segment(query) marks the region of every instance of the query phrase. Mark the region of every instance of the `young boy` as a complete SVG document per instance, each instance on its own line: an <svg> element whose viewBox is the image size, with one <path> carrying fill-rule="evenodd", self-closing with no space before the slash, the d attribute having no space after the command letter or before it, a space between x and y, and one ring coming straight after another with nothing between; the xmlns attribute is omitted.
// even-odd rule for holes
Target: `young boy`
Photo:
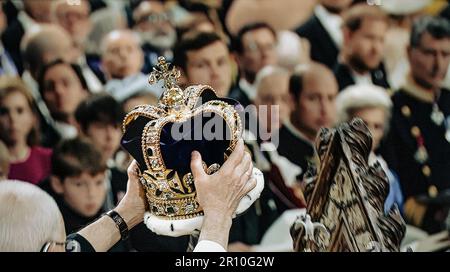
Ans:
<svg viewBox="0 0 450 272"><path fill-rule="evenodd" d="M105 163L99 159L101 155L94 145L87 141L76 137L75 139L62 141L54 150L52 157L52 173L50 179L50 184L53 194L64 218L66 233L73 233L98 218L104 211L102 208L105 201L106 193L105 176L107 167Z"/></svg>
<svg viewBox="0 0 450 272"><path fill-rule="evenodd" d="M126 171L122 171L117 165L115 159L115 155L119 148L122 135L121 126L124 117L124 113L120 104L111 96L107 94L95 94L80 103L76 110L75 115L80 131L80 135L87 138L98 148L101 153L101 160L107 165L106 178L107 195L104 209L109 210L115 207L124 195L126 190L127 180Z"/></svg>
<svg viewBox="0 0 450 272"><path fill-rule="evenodd" d="M69 140L64 140L59 144L55 148L52 155L52 173L49 180L42 182L39 186L54 197L63 217L67 234L73 233L99 218L104 213L108 211L105 207L105 203L107 192L106 180L107 170L106 163L100 159L102 157L101 153L94 144L87 140L79 137ZM112 248L108 251L129 251L129 246L127 242L120 241Z"/></svg>

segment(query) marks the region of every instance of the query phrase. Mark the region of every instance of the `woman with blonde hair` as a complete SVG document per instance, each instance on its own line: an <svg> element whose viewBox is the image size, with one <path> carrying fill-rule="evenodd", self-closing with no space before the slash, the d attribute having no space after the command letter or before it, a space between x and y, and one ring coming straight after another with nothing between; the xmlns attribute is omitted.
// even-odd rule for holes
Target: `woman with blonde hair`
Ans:
<svg viewBox="0 0 450 272"><path fill-rule="evenodd" d="M51 150L39 146L39 122L38 113L32 95L24 84L20 79L12 77L0 77L0 140L4 142L8 149L10 160L10 166L8 178L26 181L36 184L49 176L51 168Z"/></svg>

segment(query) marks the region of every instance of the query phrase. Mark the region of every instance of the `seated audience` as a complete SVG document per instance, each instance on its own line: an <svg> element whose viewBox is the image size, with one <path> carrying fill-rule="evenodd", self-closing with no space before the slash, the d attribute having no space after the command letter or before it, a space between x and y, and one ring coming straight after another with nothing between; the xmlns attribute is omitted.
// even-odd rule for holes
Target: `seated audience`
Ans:
<svg viewBox="0 0 450 272"><path fill-rule="evenodd" d="M50 196L37 187L18 181L10 181L0 182L0 236L6 239L0 239L0 251L48 251L107 251L121 239L126 239L119 230L119 226L111 217L120 217L123 222L120 226L125 228L125 234L143 220L146 204L144 193L137 176L138 166L134 161L128 169L129 180L125 197L118 206L97 220L78 232L70 235L65 239L64 222L55 202ZM227 246L232 217L240 201L256 184L255 179L248 179L247 173L253 166L249 156L245 154L243 142L239 141L235 149L219 171L212 175L207 175L203 169L201 155L197 152L193 152L191 167L198 196L199 203L203 208L205 216L198 243L193 251L216 251L223 252ZM17 237L9 233L19 233ZM28 235L31 231L35 235ZM220 186L221 190L215 190ZM229 174L234 171L234 175Z"/></svg>

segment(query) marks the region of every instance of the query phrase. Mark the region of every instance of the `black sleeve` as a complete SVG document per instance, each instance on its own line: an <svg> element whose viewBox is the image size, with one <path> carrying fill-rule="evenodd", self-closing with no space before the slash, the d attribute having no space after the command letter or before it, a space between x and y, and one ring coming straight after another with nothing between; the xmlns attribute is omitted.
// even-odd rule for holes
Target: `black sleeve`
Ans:
<svg viewBox="0 0 450 272"><path fill-rule="evenodd" d="M89 242L88 240L87 240L82 236L77 233L74 233L67 236L66 251L67 252L95 252L95 250Z"/></svg>

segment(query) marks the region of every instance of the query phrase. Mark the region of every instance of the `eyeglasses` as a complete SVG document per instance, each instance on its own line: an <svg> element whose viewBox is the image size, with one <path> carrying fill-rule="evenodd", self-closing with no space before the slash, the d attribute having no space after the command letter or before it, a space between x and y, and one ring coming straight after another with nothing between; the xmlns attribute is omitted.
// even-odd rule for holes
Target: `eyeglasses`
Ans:
<svg viewBox="0 0 450 272"><path fill-rule="evenodd" d="M63 246L65 250L67 243L68 242L59 242L51 241L46 243L45 243L41 249L40 252L49 252L49 250L52 245L57 246Z"/></svg>
<svg viewBox="0 0 450 272"><path fill-rule="evenodd" d="M171 21L170 15L167 13L154 13L146 16L141 17L138 21L140 23L144 22L148 22L152 24L162 23Z"/></svg>

